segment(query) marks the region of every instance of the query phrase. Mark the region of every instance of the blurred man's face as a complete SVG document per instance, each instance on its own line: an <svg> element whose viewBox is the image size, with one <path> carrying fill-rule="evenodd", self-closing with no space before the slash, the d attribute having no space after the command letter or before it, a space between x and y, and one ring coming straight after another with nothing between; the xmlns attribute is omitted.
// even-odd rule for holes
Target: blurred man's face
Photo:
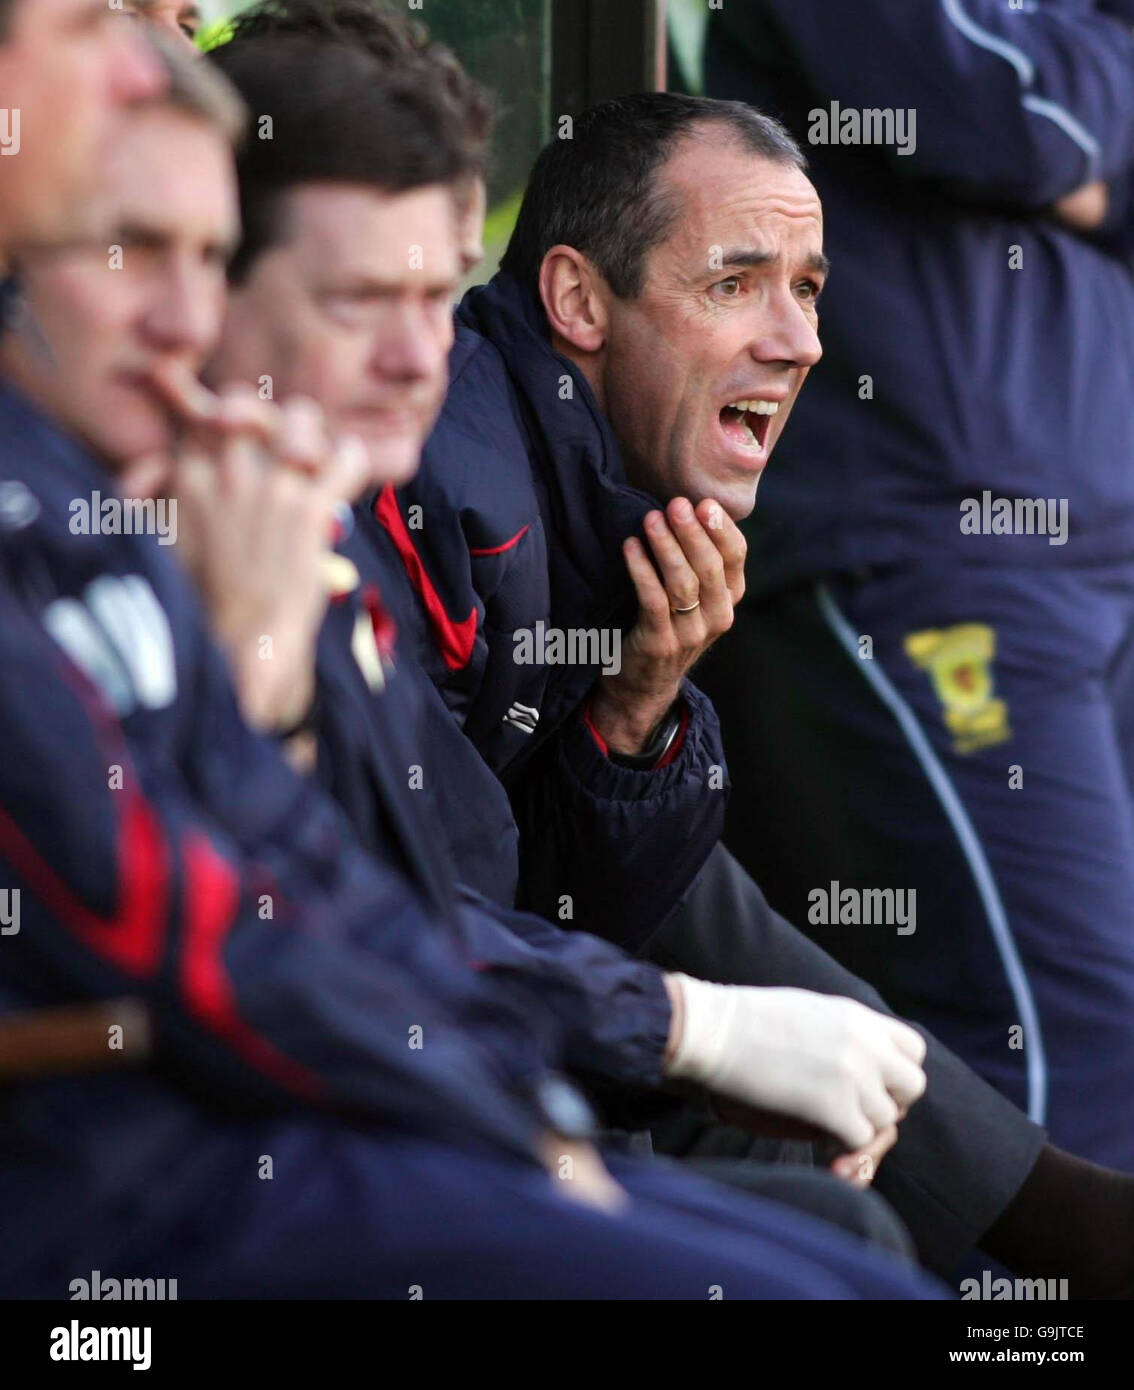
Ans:
<svg viewBox="0 0 1134 1390"><path fill-rule="evenodd" d="M487 204L487 191L484 179L478 175L474 175L457 192L457 224L461 275L467 274L483 260L485 252L483 239Z"/></svg>
<svg viewBox="0 0 1134 1390"><path fill-rule="evenodd" d="M90 196L94 193L98 155L107 144L122 106L153 97L164 88L164 72L138 30L103 0L15 0L0 47L0 135L5 143L0 158L0 249L9 250L22 244L57 242L89 228Z"/></svg>
<svg viewBox="0 0 1134 1390"><path fill-rule="evenodd" d="M816 301L825 277L819 195L804 174L752 155L712 128L681 143L660 176L680 201L681 212L673 234L647 257L643 290L637 299L619 300L603 287L609 321L604 346L589 370L624 452L631 481L658 498L716 499L735 520L752 511L759 478L809 370L820 357ZM742 413L732 408L738 402L754 407Z"/></svg>
<svg viewBox="0 0 1134 1390"><path fill-rule="evenodd" d="M267 377L276 401L298 392L320 403L333 430L360 436L369 448L373 485L406 482L417 469L423 444L439 412L447 385L447 356L453 340L452 305L459 277L459 257L454 200L449 190L438 185L391 196L359 184L312 184L287 193L279 214L285 219L282 240L259 255L242 284L232 288L220 350L206 373L211 386L241 380L263 388Z"/></svg>
<svg viewBox="0 0 1134 1390"><path fill-rule="evenodd" d="M122 0L125 13L149 22L161 29L195 55L199 54L194 39L201 26L201 12L197 0Z"/></svg>
<svg viewBox="0 0 1134 1390"><path fill-rule="evenodd" d="M151 454L167 452L172 442L170 421L151 386L154 371L176 367L195 374L217 338L223 316L226 264L239 228L233 159L223 136L202 121L165 107L134 114L112 152L104 177L105 216L114 229L111 244L35 253L23 264L27 311L0 341L0 366L27 394L116 468Z"/></svg>

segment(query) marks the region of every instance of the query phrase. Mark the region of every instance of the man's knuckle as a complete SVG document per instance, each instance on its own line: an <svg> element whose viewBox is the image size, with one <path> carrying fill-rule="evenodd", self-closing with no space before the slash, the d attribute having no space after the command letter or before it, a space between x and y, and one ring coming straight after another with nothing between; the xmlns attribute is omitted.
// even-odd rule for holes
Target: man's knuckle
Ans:
<svg viewBox="0 0 1134 1390"><path fill-rule="evenodd" d="M710 583L719 584L724 582L726 573L724 560L715 549L710 556L706 557L704 565L704 576Z"/></svg>

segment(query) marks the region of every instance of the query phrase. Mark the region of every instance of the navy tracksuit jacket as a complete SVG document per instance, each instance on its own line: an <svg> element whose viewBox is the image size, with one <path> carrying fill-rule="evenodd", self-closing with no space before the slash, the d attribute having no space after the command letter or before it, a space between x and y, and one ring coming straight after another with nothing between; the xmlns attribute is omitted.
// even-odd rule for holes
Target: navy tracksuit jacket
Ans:
<svg viewBox="0 0 1134 1390"><path fill-rule="evenodd" d="M632 1123L653 1107L636 1093L659 1085L671 1010L661 971L586 931L587 922L575 920L573 932L512 908L518 875L517 833L505 791L457 725L415 659L398 654L398 633L411 630L413 602L399 558L381 528L356 529L352 527L338 548L355 565L359 584L332 603L320 635L317 659L319 757L316 775L347 811L365 846L378 849L386 832L381 822L383 804L394 795L419 812L415 842L429 851L428 875L443 900L458 916L478 968L532 999L532 1009L552 1008L560 1018L567 1066L599 1083L609 1118ZM378 675L375 660L359 653L371 641L386 669ZM380 785L383 767L389 767L390 789ZM398 762L390 767L390 743L396 743Z"/></svg>
<svg viewBox="0 0 1134 1390"><path fill-rule="evenodd" d="M710 95L746 100L783 119L802 144L821 198L833 271L819 309L824 353L775 452L749 525L749 593L733 630L698 675L720 712L735 783L725 838L773 903L904 1012L924 1022L1070 1150L1134 1169L1134 656L1134 17L1127 1L1051 0L1012 8L1001 0L881 0L864 8L830 0L757 0L711 18L705 77ZM811 894L839 887L917 889L917 933L824 919ZM913 148L829 142L848 113L913 111ZM1088 181L1105 180L1111 197L1105 225L1087 236L1058 225L1050 205Z"/></svg>
<svg viewBox="0 0 1134 1390"><path fill-rule="evenodd" d="M6 1213L0 1284L4 1296L64 1298L76 1277L178 1278L180 1296L411 1296L623 1296L700 1297L716 1282L736 1296L933 1296L934 1287L825 1226L776 1207L614 1160L634 1204L618 1221L564 1201L532 1157L535 1134L547 1124L547 1068L564 1060L563 1014L523 986L524 970L477 970L471 919L445 902L451 891L411 803L398 793L398 740L369 761L382 786L384 830L363 853L338 808L241 723L227 672L181 573L152 537L70 533L71 502L112 491L111 479L16 394L0 388L0 647L5 756L0 774L0 864L6 889L19 892L19 931L5 933L0 952L0 1008L5 1012L94 998L141 997L156 1021L155 1061L144 1069L10 1084L0 1098L0 1205Z"/></svg>

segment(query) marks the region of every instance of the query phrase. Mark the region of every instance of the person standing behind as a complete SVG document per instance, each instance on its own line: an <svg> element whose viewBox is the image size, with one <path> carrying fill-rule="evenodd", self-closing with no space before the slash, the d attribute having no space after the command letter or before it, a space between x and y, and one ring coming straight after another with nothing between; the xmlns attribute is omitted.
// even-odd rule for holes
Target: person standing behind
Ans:
<svg viewBox="0 0 1134 1390"><path fill-rule="evenodd" d="M1100 6L1055 2L1013 11L994 0L880 0L864 12L834 2L763 1L713 16L705 56L709 92L746 100L780 115L805 145L826 210L833 274L821 305L825 350L748 524L748 593L732 631L698 674L720 713L734 786L725 840L779 909L904 1013L928 1026L1066 1147L1103 1164L1134 1168L1134 806L1130 781L1134 756L1134 290L1128 261L1134 132L1134 35ZM903 924L862 915L904 889L917 914Z"/></svg>

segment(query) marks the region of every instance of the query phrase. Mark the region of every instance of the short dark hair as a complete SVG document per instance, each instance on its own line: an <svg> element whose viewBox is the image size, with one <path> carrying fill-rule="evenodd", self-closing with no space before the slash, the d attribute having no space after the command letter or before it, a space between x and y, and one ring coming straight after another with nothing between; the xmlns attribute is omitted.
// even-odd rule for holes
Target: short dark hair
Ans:
<svg viewBox="0 0 1134 1390"><path fill-rule="evenodd" d="M469 75L449 48L431 40L423 25L372 0L263 0L233 19L230 42L288 34L342 42L365 51L386 69L410 73L416 80L432 88L441 99L449 103L469 145L468 156L477 173L484 173L496 114L496 103L490 92Z"/></svg>
<svg viewBox="0 0 1134 1390"><path fill-rule="evenodd" d="M436 96L405 75L382 68L366 51L302 36L283 35L230 42L208 55L236 89L250 112L250 131L237 157L244 239L230 268L230 278L238 283L258 256L285 236L284 196L300 185L331 182L365 184L392 195L435 184L452 186L469 172L469 156L450 110Z"/></svg>
<svg viewBox="0 0 1134 1390"><path fill-rule="evenodd" d="M656 185L658 173L681 139L710 124L722 127L746 150L779 165L805 170L807 164L799 145L780 123L742 102L716 100L672 93L650 92L621 97L590 108L574 120L571 138L553 138L543 149L534 165L509 245L502 260L501 268L535 290L543 257L552 246L562 244L576 248L593 262L618 297L631 299L642 291L645 255L667 237L679 212L674 199Z"/></svg>

